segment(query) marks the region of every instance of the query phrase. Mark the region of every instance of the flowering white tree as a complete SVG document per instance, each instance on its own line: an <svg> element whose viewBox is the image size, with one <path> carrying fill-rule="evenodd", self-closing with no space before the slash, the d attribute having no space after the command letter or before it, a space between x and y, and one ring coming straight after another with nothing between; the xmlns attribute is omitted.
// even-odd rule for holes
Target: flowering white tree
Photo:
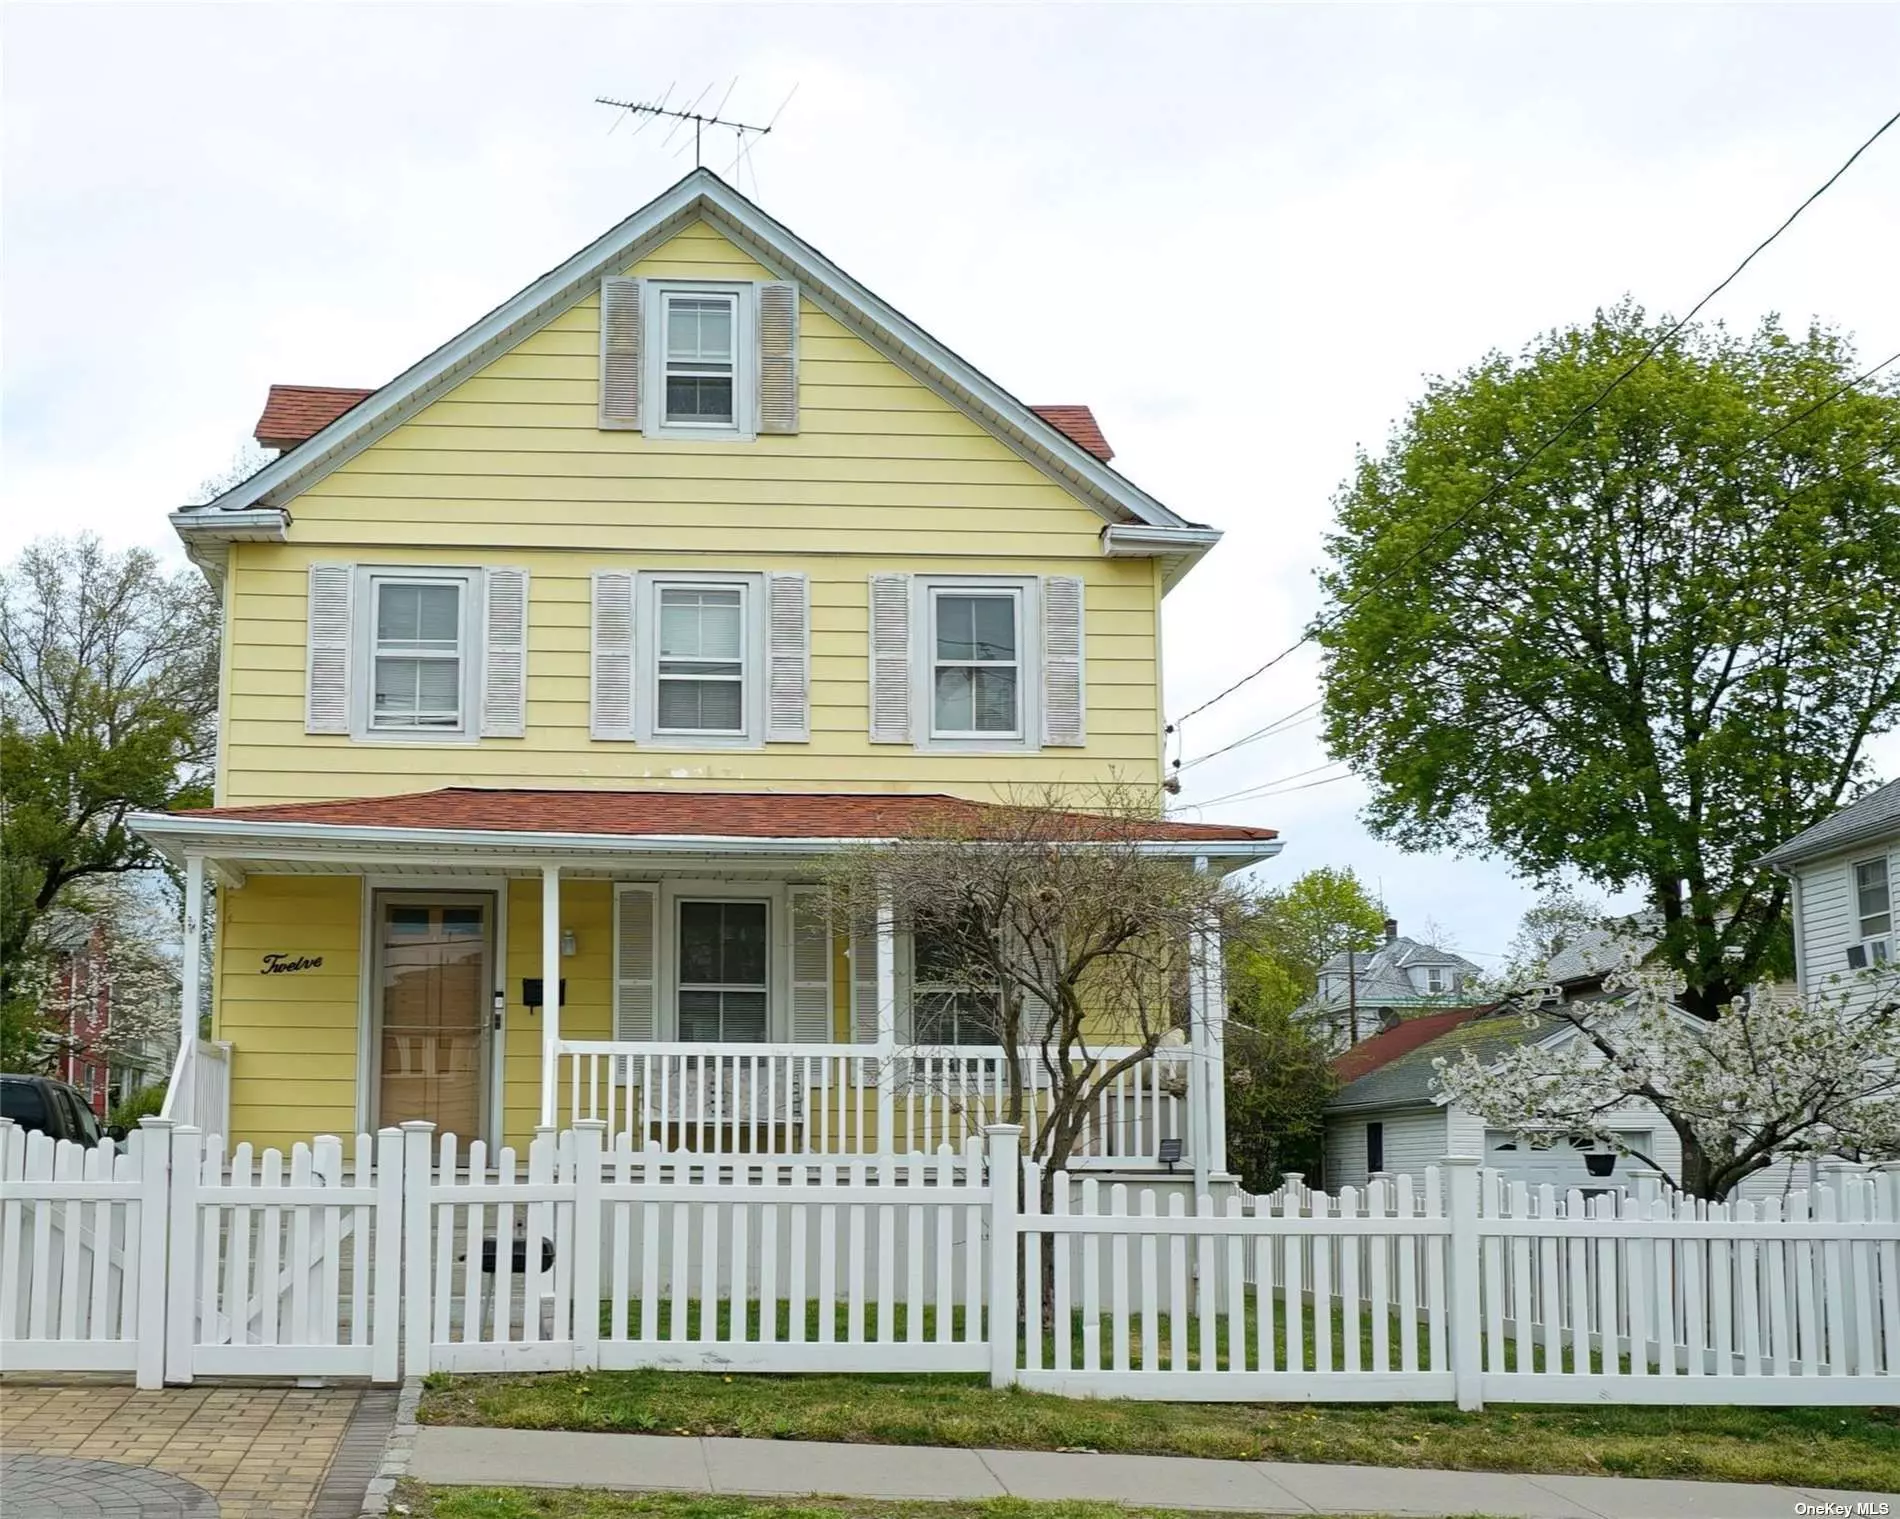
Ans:
<svg viewBox="0 0 1900 1519"><path fill-rule="evenodd" d="M1764 984L1721 1008L1713 1020L1694 1019L1675 1003L1679 990L1666 971L1625 962L1605 983L1611 995L1599 1001L1563 1003L1549 987L1521 999L1528 1026L1552 1033L1574 1028L1574 1038L1531 1040L1484 1064L1467 1051L1461 1062L1437 1061L1436 1086L1446 1097L1493 1126L1537 1142L1587 1134L1661 1171L1679 1190L1710 1200L1724 1199L1743 1179L1784 1157L1838 1154L1868 1160L1900 1158L1900 974L1870 973L1801 997ZM1618 1141L1612 1113L1639 1099L1654 1105L1682 1141L1678 1173Z"/></svg>
<svg viewBox="0 0 1900 1519"><path fill-rule="evenodd" d="M127 877L109 877L93 884L78 904L86 919L100 927L99 955L83 950L89 968L79 977L54 974L50 958L40 978L42 1012L56 1039L80 1052L102 1055L113 1064L144 1064L174 1041L178 1024L178 974L173 956L178 932L172 902L163 886ZM101 999L110 1013L102 1030L74 1039L69 1030L85 1026Z"/></svg>

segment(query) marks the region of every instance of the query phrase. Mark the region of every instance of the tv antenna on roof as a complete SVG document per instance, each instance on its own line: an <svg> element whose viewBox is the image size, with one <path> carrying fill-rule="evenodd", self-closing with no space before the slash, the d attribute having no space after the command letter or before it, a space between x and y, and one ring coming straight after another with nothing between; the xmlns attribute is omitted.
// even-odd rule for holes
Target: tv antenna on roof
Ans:
<svg viewBox="0 0 1900 1519"><path fill-rule="evenodd" d="M696 168L702 165L702 133L707 128L730 130L735 134L735 159L746 152L752 140L769 134L791 98L790 93L770 121L762 126L721 117L717 114L733 91L730 86L713 113L702 113L697 108L712 86L693 101L693 109L670 108L667 103L672 87L656 101L641 102L596 96L596 102L614 107L631 115L645 116L650 119L671 119L677 126L691 122Z"/></svg>

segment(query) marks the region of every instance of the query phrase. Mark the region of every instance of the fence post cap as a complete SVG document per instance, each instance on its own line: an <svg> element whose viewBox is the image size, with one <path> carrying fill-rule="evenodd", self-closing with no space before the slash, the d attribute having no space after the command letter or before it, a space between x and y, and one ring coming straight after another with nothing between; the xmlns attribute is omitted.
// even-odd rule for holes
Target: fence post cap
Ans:
<svg viewBox="0 0 1900 1519"><path fill-rule="evenodd" d="M160 1130L171 1129L174 1125L174 1120L154 1115L140 1117L139 1124L141 1129ZM5 1121L11 1123L10 1119Z"/></svg>
<svg viewBox="0 0 1900 1519"><path fill-rule="evenodd" d="M1480 1165L1480 1158L1475 1156L1461 1155L1447 1155L1441 1159L1440 1164L1455 1167L1476 1167Z"/></svg>
<svg viewBox="0 0 1900 1519"><path fill-rule="evenodd" d="M392 1125L379 1128L375 1132L378 1137L387 1136L399 1136L402 1131L400 1127Z"/></svg>
<svg viewBox="0 0 1900 1519"><path fill-rule="evenodd" d="M606 1121L601 1119L578 1119L572 1121L571 1127L577 1131L588 1130L596 1130L604 1132L607 1127Z"/></svg>
<svg viewBox="0 0 1900 1519"><path fill-rule="evenodd" d="M1021 1124L984 1124L981 1132L986 1136L1021 1136L1025 1130Z"/></svg>
<svg viewBox="0 0 1900 1519"><path fill-rule="evenodd" d="M432 1133L436 1127L433 1121L425 1120L409 1120L401 1123L399 1127L402 1132L409 1133Z"/></svg>

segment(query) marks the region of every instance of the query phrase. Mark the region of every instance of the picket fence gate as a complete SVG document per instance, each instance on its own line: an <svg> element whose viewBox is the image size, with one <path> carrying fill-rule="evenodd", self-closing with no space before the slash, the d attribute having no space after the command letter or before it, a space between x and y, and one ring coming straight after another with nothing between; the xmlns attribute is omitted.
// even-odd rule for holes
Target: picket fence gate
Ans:
<svg viewBox="0 0 1900 1519"><path fill-rule="evenodd" d="M0 1123L0 1367L133 1373L142 1387L212 1375L394 1379L402 1372L663 1368L728 1371L971 1372L1061 1394L1185 1400L1409 1400L1871 1405L1900 1403L1900 1165L1842 1171L1827 1184L1763 1203L1697 1203L1643 1182L1635 1193L1593 1196L1506 1184L1467 1158L1331 1195L1292 1184L1270 1198L1188 1196L1162 1185L1042 1172L1007 1125L937 1154L874 1157L713 1155L606 1141L604 1122L537 1132L524 1154L460 1143L424 1124L293 1146L288 1156L151 1119L126 1145L86 1151Z"/></svg>

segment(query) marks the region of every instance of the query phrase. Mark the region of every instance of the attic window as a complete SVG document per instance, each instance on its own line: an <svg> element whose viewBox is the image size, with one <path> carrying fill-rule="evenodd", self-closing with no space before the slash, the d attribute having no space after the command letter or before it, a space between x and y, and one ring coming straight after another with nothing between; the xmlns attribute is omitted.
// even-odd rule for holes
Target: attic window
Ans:
<svg viewBox="0 0 1900 1519"><path fill-rule="evenodd" d="M668 293L664 297L664 373L665 421L668 426L730 428L735 426L737 296L726 293Z"/></svg>

